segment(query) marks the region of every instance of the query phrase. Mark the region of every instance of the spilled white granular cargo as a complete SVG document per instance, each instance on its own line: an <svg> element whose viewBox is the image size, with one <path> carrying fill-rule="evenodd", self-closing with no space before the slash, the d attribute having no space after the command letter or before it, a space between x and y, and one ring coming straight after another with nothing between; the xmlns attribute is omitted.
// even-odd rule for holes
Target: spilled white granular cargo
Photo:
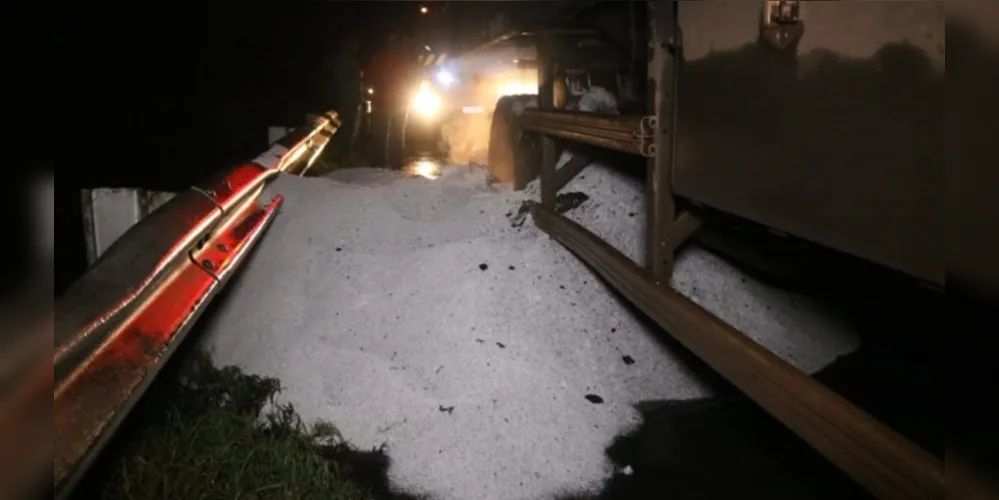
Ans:
<svg viewBox="0 0 999 500"><path fill-rule="evenodd" d="M507 219L532 192L514 193L504 186L489 186L484 169L446 168L441 179L406 178L372 168L338 172L329 179L280 177L267 191L286 197L281 211L216 314L209 318L204 338L219 363L240 365L250 372L278 377L286 388L282 395L306 418L334 421L346 439L362 449L385 445L392 462L388 476L394 488L439 499L535 499L596 490L615 470L603 453L614 437L639 425L637 402L707 396L706 386L577 259L528 222L518 229ZM756 282L708 253L691 248L677 264L677 287L801 368L813 372L856 346L852 333L810 304ZM619 228L640 229L640 218L618 212L642 210L628 184L592 165L569 189L586 191L591 198L571 215L601 233L625 239L642 237Z"/></svg>

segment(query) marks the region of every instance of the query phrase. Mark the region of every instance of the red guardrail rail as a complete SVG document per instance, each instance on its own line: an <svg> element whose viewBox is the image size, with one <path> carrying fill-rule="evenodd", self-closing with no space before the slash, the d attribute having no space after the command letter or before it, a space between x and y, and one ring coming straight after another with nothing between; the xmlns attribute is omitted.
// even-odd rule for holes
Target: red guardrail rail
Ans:
<svg viewBox="0 0 999 500"><path fill-rule="evenodd" d="M251 162L237 167L179 194L132 227L101 256L87 272L56 301L53 405L54 411L53 483L57 498L67 496L212 299L241 264L275 216L282 201L280 196L262 205L259 198L266 182L280 172L304 175L339 127L339 117L332 111L317 118L313 124L288 134Z"/></svg>

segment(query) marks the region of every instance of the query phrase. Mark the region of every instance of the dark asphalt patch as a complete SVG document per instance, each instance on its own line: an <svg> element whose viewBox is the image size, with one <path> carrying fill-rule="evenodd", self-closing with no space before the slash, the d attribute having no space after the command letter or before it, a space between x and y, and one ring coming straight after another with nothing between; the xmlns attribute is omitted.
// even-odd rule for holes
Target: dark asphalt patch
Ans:
<svg viewBox="0 0 999 500"><path fill-rule="evenodd" d="M527 216L537 203L531 200L527 200L521 204L516 213L511 215L508 212L508 217L511 222L511 227L518 228L522 226L526 220Z"/></svg>
<svg viewBox="0 0 999 500"><path fill-rule="evenodd" d="M567 192L565 193L560 193L556 196L555 205L555 209L556 213L563 214L578 207L588 200L589 196L581 192Z"/></svg>
<svg viewBox="0 0 999 500"><path fill-rule="evenodd" d="M557 194L555 202L555 209L556 213L563 214L578 207L588 200L589 196L581 192L567 192ZM522 203L516 212L512 214L509 211L506 215L511 222L511 226L515 228L521 227L530 213L538 203L532 200L527 200Z"/></svg>

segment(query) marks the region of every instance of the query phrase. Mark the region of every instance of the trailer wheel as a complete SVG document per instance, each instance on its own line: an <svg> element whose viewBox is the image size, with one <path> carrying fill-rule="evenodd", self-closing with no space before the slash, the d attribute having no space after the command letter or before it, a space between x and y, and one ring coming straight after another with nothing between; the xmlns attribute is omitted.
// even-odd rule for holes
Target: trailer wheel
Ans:
<svg viewBox="0 0 999 500"><path fill-rule="evenodd" d="M523 134L520 118L524 109L537 107L537 96L529 95L519 95L515 96L505 96L499 99L494 110L490 126L490 137L488 149L488 170L499 182L512 182L515 190L521 190L539 174L540 151L539 142L533 134Z"/></svg>

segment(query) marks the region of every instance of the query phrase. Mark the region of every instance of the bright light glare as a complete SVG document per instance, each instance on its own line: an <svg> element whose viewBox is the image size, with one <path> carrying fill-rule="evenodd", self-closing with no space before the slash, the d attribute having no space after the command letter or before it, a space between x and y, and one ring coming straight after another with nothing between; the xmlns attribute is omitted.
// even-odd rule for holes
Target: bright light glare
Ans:
<svg viewBox="0 0 999 500"><path fill-rule="evenodd" d="M428 160L420 160L413 163L410 168L412 173L419 176L429 179L437 179L440 175L440 165L436 162Z"/></svg>
<svg viewBox="0 0 999 500"><path fill-rule="evenodd" d="M367 90L367 92L369 95L373 95L374 94L374 90L373 87L369 87Z"/></svg>
<svg viewBox="0 0 999 500"><path fill-rule="evenodd" d="M423 82L414 97L411 103L411 108L418 114L426 118L432 117L437 113L441 106L441 100L439 96L431 90L427 82Z"/></svg>
<svg viewBox="0 0 999 500"><path fill-rule="evenodd" d="M420 13L423 14L427 14L428 12L428 8L425 6L421 6L420 9Z"/></svg>
<svg viewBox="0 0 999 500"><path fill-rule="evenodd" d="M446 87L450 86L454 83L455 79L452 73L446 70L442 69L436 73L435 77L438 83Z"/></svg>
<svg viewBox="0 0 999 500"><path fill-rule="evenodd" d="M524 81L508 80L499 82L498 89L499 96L522 95L534 95L538 94L537 81Z"/></svg>

